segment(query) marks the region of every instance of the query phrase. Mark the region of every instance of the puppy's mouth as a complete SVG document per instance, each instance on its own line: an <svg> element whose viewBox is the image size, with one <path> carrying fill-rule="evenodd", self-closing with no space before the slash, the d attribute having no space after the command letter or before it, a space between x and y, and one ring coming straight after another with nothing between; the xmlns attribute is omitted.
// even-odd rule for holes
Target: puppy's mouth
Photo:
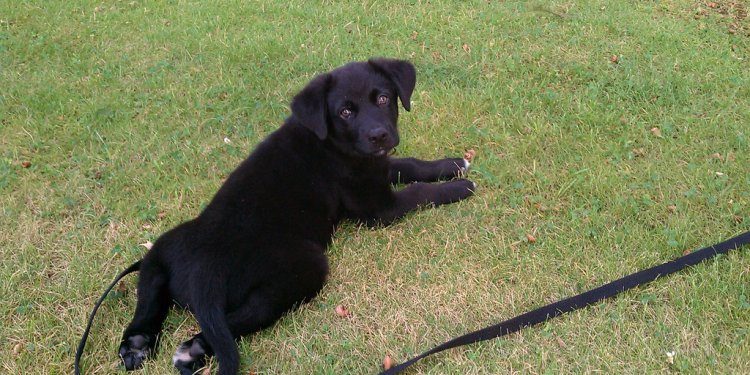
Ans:
<svg viewBox="0 0 750 375"><path fill-rule="evenodd" d="M377 150L371 153L371 156L378 158L386 157L395 153L395 147L385 147Z"/></svg>
<svg viewBox="0 0 750 375"><path fill-rule="evenodd" d="M390 149L380 149L382 150L375 151L373 154L373 156L378 157L382 157L387 155L390 151Z"/></svg>

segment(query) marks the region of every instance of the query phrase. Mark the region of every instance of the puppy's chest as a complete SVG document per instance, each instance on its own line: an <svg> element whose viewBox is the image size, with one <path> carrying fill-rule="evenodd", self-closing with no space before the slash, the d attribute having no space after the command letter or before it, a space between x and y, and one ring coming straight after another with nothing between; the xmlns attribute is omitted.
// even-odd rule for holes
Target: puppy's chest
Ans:
<svg viewBox="0 0 750 375"><path fill-rule="evenodd" d="M357 176L353 178L345 180L338 186L338 199L340 203L340 207L344 214L343 216L349 216L358 214L363 208L367 208L378 205L383 202L387 201L389 195L391 194L390 185L385 178L376 178L376 176L369 175L367 176Z"/></svg>

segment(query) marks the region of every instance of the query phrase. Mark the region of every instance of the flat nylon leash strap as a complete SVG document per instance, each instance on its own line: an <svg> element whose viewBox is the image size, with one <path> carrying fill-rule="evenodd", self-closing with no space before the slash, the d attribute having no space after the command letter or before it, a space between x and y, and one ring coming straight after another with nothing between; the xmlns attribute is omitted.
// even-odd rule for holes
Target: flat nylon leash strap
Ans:
<svg viewBox="0 0 750 375"><path fill-rule="evenodd" d="M488 327L457 337L392 368L380 373L380 375L389 375L399 373L424 357L456 347L475 343L499 337L518 331L527 326L535 325L558 316L593 304L616 295L624 291L650 282L660 277L666 276L709 259L719 254L724 254L731 250L738 248L750 242L750 231L728 240L702 249L657 266L637 272L578 295L561 300L525 313L495 325Z"/></svg>

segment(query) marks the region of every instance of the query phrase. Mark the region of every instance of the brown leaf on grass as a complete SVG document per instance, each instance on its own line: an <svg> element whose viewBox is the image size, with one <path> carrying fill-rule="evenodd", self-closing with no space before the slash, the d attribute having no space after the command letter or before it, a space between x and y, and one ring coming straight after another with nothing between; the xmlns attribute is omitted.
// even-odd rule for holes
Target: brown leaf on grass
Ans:
<svg viewBox="0 0 750 375"><path fill-rule="evenodd" d="M657 137L662 138L661 130L658 127L654 127L650 129L650 130L653 135Z"/></svg>
<svg viewBox="0 0 750 375"><path fill-rule="evenodd" d="M384 370L388 370L395 366L396 364L395 362L390 355L386 355L383 361L383 368Z"/></svg>
<svg viewBox="0 0 750 375"><path fill-rule="evenodd" d="M127 284L123 281L121 281L117 284L116 291L122 295L126 295L128 292L128 288Z"/></svg>
<svg viewBox="0 0 750 375"><path fill-rule="evenodd" d="M161 220L165 218L167 214L165 213L167 212L161 211L157 213L157 216L156 214L157 219Z"/></svg>
<svg viewBox="0 0 750 375"><path fill-rule="evenodd" d="M559 347L563 348L563 349L567 347L566 343L559 337L557 337L556 340Z"/></svg>
<svg viewBox="0 0 750 375"><path fill-rule="evenodd" d="M471 49L469 45L465 43L462 46L463 50L467 53L470 53L471 51Z"/></svg>
<svg viewBox="0 0 750 375"><path fill-rule="evenodd" d="M477 155L476 151L472 149L467 149L463 156L465 160L470 161Z"/></svg>
<svg viewBox="0 0 750 375"><path fill-rule="evenodd" d="M418 32L417 31L413 31L412 36L411 34L411 39L414 41L416 41L418 36Z"/></svg>
<svg viewBox="0 0 750 375"><path fill-rule="evenodd" d="M21 166L24 168L28 168L32 165L30 161L26 160L21 162Z"/></svg>
<svg viewBox="0 0 750 375"><path fill-rule="evenodd" d="M706 5L708 7L714 9L718 8L720 6L715 2L707 2Z"/></svg>
<svg viewBox="0 0 750 375"><path fill-rule="evenodd" d="M668 213L676 213L677 211L677 206L675 205L670 205L666 207L668 208L666 209L670 212Z"/></svg>
<svg viewBox="0 0 750 375"><path fill-rule="evenodd" d="M690 249L685 249L682 254L684 256L688 255L693 251Z"/></svg>
<svg viewBox="0 0 750 375"><path fill-rule="evenodd" d="M712 159L719 160L723 160L723 158L721 154L717 152L710 155L711 160Z"/></svg>
<svg viewBox="0 0 750 375"><path fill-rule="evenodd" d="M529 243L535 243L537 240L535 236L531 234L527 234L526 236Z"/></svg>
<svg viewBox="0 0 750 375"><path fill-rule="evenodd" d="M614 64L618 64L619 63L619 59L618 55L614 54L610 56L610 62Z"/></svg>
<svg viewBox="0 0 750 375"><path fill-rule="evenodd" d="M13 347L12 351L12 355L15 357L19 355L22 348L22 343L18 343Z"/></svg>
<svg viewBox="0 0 750 375"><path fill-rule="evenodd" d="M343 305L340 304L335 307L335 311L338 316L342 318L348 318L352 315L350 311Z"/></svg>
<svg viewBox="0 0 750 375"><path fill-rule="evenodd" d="M636 157L642 157L646 155L646 152L644 148L634 148L632 151L633 155Z"/></svg>

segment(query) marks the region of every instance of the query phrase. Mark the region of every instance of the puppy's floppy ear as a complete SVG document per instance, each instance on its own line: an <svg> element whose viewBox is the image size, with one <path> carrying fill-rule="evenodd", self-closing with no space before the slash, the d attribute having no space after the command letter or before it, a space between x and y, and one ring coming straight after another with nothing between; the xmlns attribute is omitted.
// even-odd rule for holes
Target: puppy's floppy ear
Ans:
<svg viewBox="0 0 750 375"><path fill-rule="evenodd" d="M291 103L292 116L296 118L303 126L311 130L322 140L326 138L328 133L328 121L326 97L332 81L332 76L327 73L316 77L305 86L293 99Z"/></svg>
<svg viewBox="0 0 750 375"><path fill-rule="evenodd" d="M404 108L409 111L411 106L410 99L416 83L416 71L413 65L409 61L382 58L368 59L368 63L376 69L386 75L396 86L398 94Z"/></svg>

